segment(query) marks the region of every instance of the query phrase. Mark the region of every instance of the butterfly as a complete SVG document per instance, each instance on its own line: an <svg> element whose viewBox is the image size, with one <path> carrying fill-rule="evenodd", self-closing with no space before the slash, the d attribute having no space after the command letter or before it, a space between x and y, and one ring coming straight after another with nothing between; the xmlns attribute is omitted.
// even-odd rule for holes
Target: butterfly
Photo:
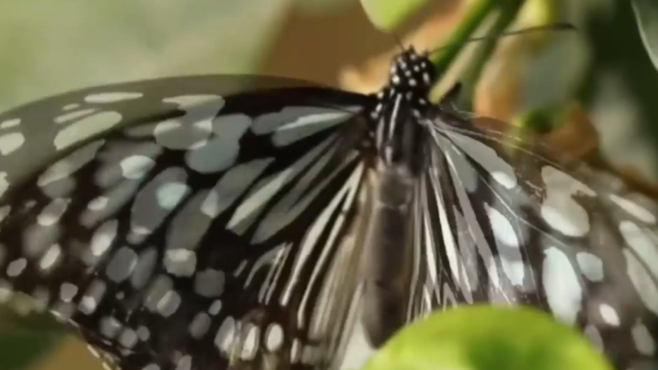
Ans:
<svg viewBox="0 0 658 370"><path fill-rule="evenodd" d="M528 305L540 308L583 331L620 370L653 362L658 336L658 239L655 203L584 163L571 163L547 156L541 146L511 139L502 130L482 127L486 119L467 117L452 107L453 92L437 105L426 99L437 76L427 55L409 48L393 59L388 83L376 94L359 94L282 79L250 76L250 88L241 87L247 77L195 76L140 81L82 89L31 103L0 115L0 290L26 293L61 320L77 328L88 343L111 367L127 370L298 369L346 367L355 349L378 348L404 325L437 310L473 303Z"/></svg>

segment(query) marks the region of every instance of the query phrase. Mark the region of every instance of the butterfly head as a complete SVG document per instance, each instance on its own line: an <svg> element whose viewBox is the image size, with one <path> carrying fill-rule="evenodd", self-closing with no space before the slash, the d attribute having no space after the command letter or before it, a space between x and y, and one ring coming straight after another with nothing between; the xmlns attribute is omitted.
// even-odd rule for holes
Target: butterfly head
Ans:
<svg viewBox="0 0 658 370"><path fill-rule="evenodd" d="M429 58L427 53L419 53L412 48L408 48L393 59L390 71L389 82L390 86L400 90L408 90L421 92L427 95L436 78L433 64Z"/></svg>

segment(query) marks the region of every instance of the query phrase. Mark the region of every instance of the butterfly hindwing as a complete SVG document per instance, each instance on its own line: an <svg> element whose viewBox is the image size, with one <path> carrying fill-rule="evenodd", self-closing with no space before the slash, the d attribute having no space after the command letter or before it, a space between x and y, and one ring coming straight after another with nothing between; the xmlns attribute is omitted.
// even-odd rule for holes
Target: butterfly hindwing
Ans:
<svg viewBox="0 0 658 370"><path fill-rule="evenodd" d="M367 97L318 87L286 88L243 94L234 85L228 94L221 89L229 84L220 77L205 76L136 82L81 90L33 103L0 115L0 212L0 282L3 288L26 293L81 330L83 336L122 369L220 369L235 366L306 368L328 361L344 326L337 324L348 319L345 301L356 289L355 278L341 282L336 291L336 276L344 276L356 255L344 237L352 225L365 170L354 149L363 130L358 113Z"/></svg>
<svg viewBox="0 0 658 370"><path fill-rule="evenodd" d="M569 167L547 158L540 145L525 145L500 132L478 128L473 122L444 112L432 117L434 148L431 162L419 183L419 197L427 206L417 205L416 250L420 254L415 293L412 299L412 318L440 307L481 302L530 305L544 309L563 321L579 328L621 368L651 360L655 354L655 340L658 336L658 270L658 242L654 203L636 194L629 194L619 182L583 163Z"/></svg>

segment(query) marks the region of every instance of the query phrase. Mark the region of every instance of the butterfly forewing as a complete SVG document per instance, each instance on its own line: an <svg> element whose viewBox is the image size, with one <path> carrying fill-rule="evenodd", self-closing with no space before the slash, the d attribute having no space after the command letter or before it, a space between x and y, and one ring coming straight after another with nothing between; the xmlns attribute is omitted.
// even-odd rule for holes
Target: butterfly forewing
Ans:
<svg viewBox="0 0 658 370"><path fill-rule="evenodd" d="M440 307L481 302L530 305L544 309L568 324L578 327L607 354L619 369L655 362L655 343L658 327L658 242L654 203L635 194L628 194L620 183L584 164L569 167L546 157L540 145L527 145L497 131L477 128L472 122L445 112L438 112L432 119L432 136L435 143L430 165L419 182L415 232L417 257L415 289L410 302L410 320ZM504 148L513 148L512 154Z"/></svg>
<svg viewBox="0 0 658 370"><path fill-rule="evenodd" d="M4 288L30 294L62 319L76 325L89 342L103 351L118 366L125 369L222 369L230 365L254 368L305 368L329 361L348 318L348 305L357 285L352 268L357 248L345 235L352 226L366 168L354 148L362 140L363 126L357 113L367 102L365 96L312 87L273 89L244 95L221 78L204 76L128 83L76 91L21 107L0 116L0 186L2 193L2 220L0 224L0 279Z"/></svg>

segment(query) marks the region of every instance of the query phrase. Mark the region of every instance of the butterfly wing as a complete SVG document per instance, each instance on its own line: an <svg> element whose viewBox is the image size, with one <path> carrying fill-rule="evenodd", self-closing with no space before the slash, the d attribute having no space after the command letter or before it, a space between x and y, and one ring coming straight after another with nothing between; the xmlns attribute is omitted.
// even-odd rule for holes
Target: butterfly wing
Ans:
<svg viewBox="0 0 658 370"><path fill-rule="evenodd" d="M287 88L291 81L260 78L250 84L269 88L242 94L238 78L202 76L145 81L84 89L36 102L0 115L0 288L30 295L61 319L79 328L83 336L114 365L125 370L260 368L303 369L327 362L337 349L348 314L347 305L357 286L352 269L358 248L344 237L352 228L365 169L355 148L364 130L358 111L370 103L369 97L316 87Z"/></svg>
<svg viewBox="0 0 658 370"><path fill-rule="evenodd" d="M655 342L658 337L658 230L655 204L645 199L644 206L636 200L637 195L626 194L608 178L584 164L568 168L543 156L541 148L517 142L494 130L483 131L464 118L441 111L431 123L433 144L429 145L431 154L429 163L418 184L415 220L416 260L409 320L438 308L481 302L531 305L546 310L563 321L580 328L620 369L650 361L655 355ZM514 147L513 158L504 150L505 145Z"/></svg>

